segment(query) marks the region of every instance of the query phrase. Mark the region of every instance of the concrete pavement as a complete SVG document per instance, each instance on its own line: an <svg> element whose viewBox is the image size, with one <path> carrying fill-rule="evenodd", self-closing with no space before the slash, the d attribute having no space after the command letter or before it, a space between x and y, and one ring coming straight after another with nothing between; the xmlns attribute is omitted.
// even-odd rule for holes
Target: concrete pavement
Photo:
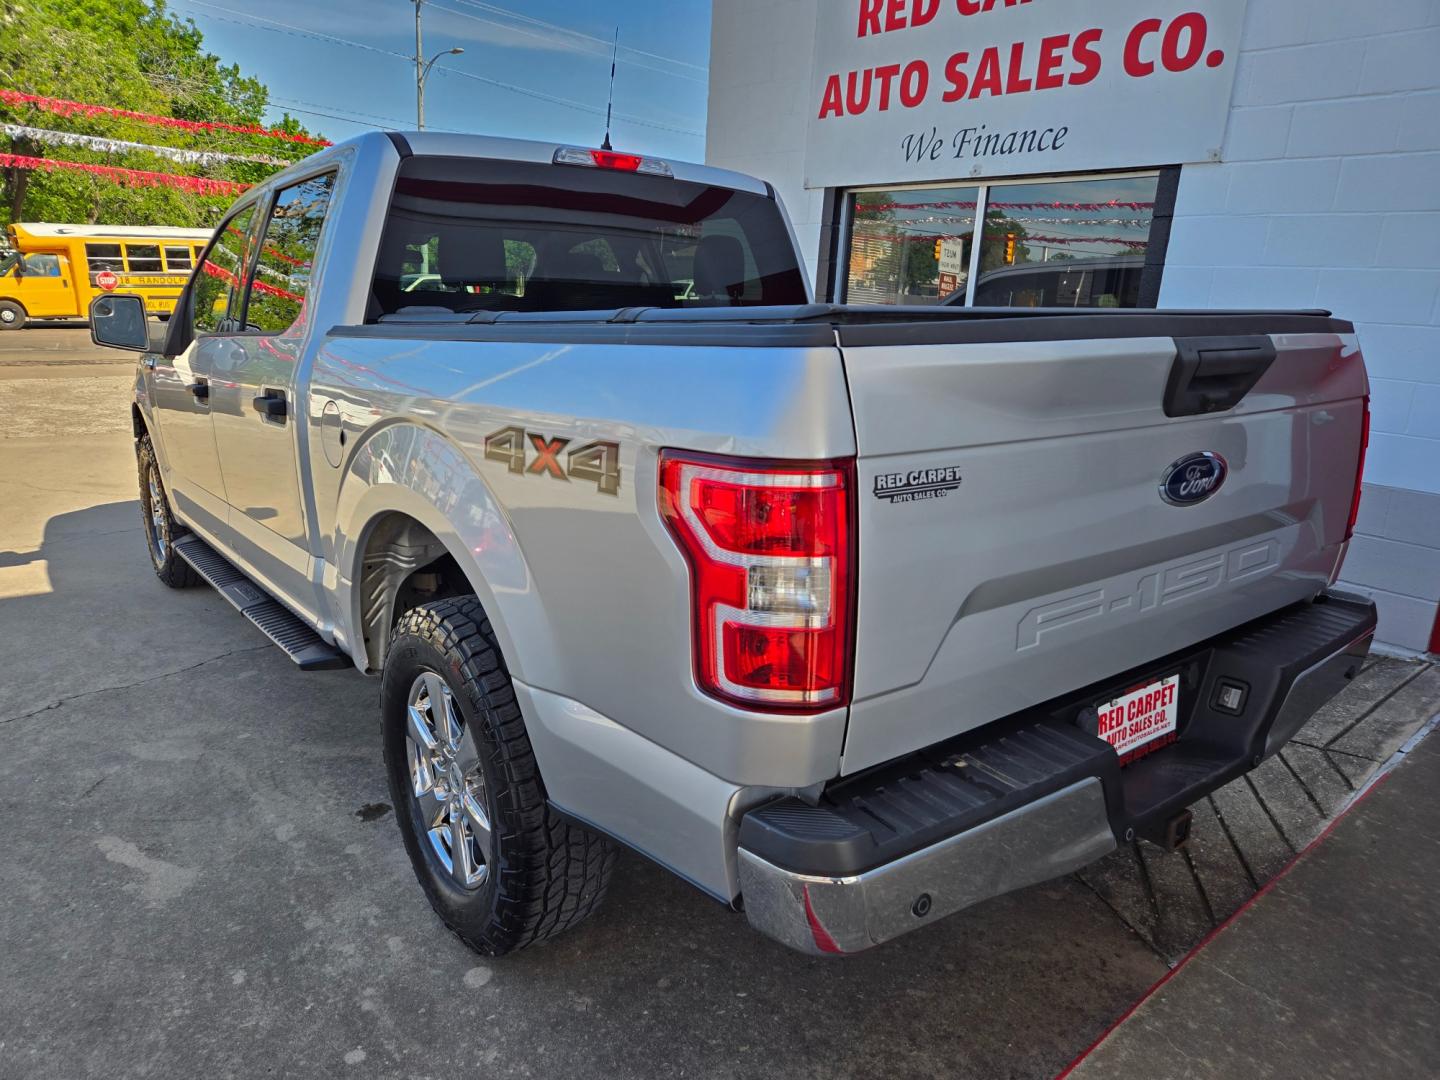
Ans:
<svg viewBox="0 0 1440 1080"><path fill-rule="evenodd" d="M0 336L0 347L33 334L70 334L74 346L43 351L36 362L0 350L1 403L31 418L0 435L0 1032L0 1076L403 1076L992 1077L1050 1077L1164 973L1175 950L1186 948L1269 875L1245 850L1307 842L1333 809L1278 830L1270 802L1218 801L1196 828L1214 858L1159 857L1151 849L1125 849L1088 879L1070 878L994 901L855 959L832 963L791 954L752 933L741 918L632 854L622 856L605 911L572 935L503 961L479 959L441 930L414 882L392 818L380 762L375 683L351 672L300 673L209 589L167 590L151 574L140 534L128 413L131 360L92 355L84 331L23 331ZM1327 756L1377 730L1372 755L1411 722L1385 710L1409 686L1430 694L1429 665L1383 660L1349 689ZM1350 790L1376 762L1357 753L1331 779ZM1196 881L1213 881L1196 913Z"/></svg>
<svg viewBox="0 0 1440 1080"><path fill-rule="evenodd" d="M1345 1080L1365 1076L1420 1080L1435 1076L1440 1055L1440 938L1434 927L1440 883L1440 739L1420 742L1404 761L1259 899L1199 950L1074 1068L1072 1080L1137 1077L1205 1080L1230 1076Z"/></svg>

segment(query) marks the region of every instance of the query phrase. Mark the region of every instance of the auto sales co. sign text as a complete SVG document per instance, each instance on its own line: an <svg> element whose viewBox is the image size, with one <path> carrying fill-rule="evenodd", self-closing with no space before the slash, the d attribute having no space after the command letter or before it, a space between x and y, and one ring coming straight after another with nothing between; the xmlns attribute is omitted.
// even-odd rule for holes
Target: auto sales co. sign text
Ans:
<svg viewBox="0 0 1440 1080"><path fill-rule="evenodd" d="M807 152L806 186L815 187L1127 168L1218 159L1226 123L1246 0L820 0Z"/></svg>

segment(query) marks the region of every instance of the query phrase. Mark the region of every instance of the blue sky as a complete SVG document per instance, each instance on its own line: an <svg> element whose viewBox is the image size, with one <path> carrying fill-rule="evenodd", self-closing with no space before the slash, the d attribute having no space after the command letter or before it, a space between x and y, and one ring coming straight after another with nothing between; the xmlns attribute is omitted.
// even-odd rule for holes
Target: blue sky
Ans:
<svg viewBox="0 0 1440 1080"><path fill-rule="evenodd" d="M426 85L426 127L598 145L603 132L612 35L619 26L620 46L612 129L614 147L694 160L703 160L710 0L424 0L424 46L427 57L454 45L466 51L438 62ZM415 126L414 66L400 57L414 54L414 5L412 0L171 0L170 8L202 29L208 49L269 85L276 119L286 107L310 128L337 140L370 128Z"/></svg>

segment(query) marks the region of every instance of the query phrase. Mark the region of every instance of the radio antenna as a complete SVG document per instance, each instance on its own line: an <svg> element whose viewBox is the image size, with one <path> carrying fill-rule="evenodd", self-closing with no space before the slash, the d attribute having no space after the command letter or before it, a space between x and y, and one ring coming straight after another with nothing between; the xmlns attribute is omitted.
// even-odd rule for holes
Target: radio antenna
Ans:
<svg viewBox="0 0 1440 1080"><path fill-rule="evenodd" d="M612 150L610 138L610 132L614 90L616 74L616 60L618 53L618 36L619 30L618 25L615 30L614 41L612 49L612 63L610 72L609 89L606 114L605 131L601 149L608 151Z"/></svg>

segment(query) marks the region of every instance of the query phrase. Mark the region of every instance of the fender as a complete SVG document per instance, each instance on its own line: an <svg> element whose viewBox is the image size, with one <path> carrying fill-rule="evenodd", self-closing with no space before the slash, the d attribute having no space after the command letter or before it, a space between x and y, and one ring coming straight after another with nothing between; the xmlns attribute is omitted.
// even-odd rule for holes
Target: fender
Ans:
<svg viewBox="0 0 1440 1080"><path fill-rule="evenodd" d="M325 594L331 598L336 637L350 652L360 670L370 670L363 642L363 597L359 588L361 562L374 527L390 512L411 517L430 531L458 564L490 618L510 671L523 680L527 658L553 654L554 646L530 571L505 511L469 459L438 432L404 421L379 427L365 436L346 464L337 500L332 560L326 566Z"/></svg>

